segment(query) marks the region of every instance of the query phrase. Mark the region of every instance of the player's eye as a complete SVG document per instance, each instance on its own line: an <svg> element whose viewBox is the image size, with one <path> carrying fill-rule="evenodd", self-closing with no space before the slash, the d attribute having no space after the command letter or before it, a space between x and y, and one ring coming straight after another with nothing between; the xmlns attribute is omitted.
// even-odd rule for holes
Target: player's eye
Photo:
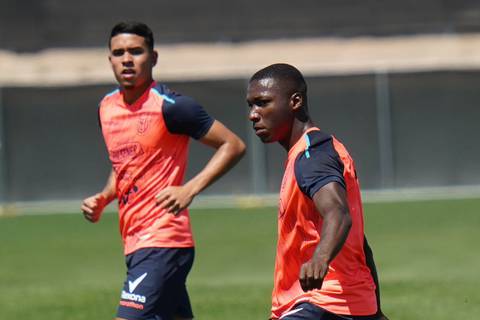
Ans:
<svg viewBox="0 0 480 320"><path fill-rule="evenodd" d="M268 103L270 101L266 100L256 100L255 103L256 106L261 107L265 107Z"/></svg>
<svg viewBox="0 0 480 320"><path fill-rule="evenodd" d="M144 52L143 48L134 48L130 50L129 49L130 54L135 55L140 55L144 53Z"/></svg>
<svg viewBox="0 0 480 320"><path fill-rule="evenodd" d="M248 108L258 107L261 108L266 107L271 101L271 99L265 99L261 98L263 99L254 99L250 101L248 100L246 101L248 106Z"/></svg>
<svg viewBox="0 0 480 320"><path fill-rule="evenodd" d="M117 49L112 51L112 55L116 57L119 57L123 55L125 51L122 49Z"/></svg>

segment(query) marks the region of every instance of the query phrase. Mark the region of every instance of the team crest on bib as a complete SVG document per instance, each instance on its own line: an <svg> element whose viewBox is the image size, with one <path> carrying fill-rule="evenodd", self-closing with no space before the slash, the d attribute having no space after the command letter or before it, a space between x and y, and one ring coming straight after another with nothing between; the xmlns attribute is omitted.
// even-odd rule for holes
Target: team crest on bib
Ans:
<svg viewBox="0 0 480 320"><path fill-rule="evenodd" d="M147 131L149 126L150 118L148 115L141 115L139 118L137 126L137 131L138 135L143 135Z"/></svg>

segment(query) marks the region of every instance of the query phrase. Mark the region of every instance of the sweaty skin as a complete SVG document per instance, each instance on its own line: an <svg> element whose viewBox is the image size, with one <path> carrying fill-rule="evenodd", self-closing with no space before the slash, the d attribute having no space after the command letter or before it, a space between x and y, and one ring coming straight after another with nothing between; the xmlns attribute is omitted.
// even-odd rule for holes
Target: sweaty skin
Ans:
<svg viewBox="0 0 480 320"><path fill-rule="evenodd" d="M128 34L119 34L113 37L110 42L110 53L108 58L110 62L115 78L124 92L125 102L131 104L137 100L145 91L149 87L153 80L152 71L157 62L158 56L157 52L148 48L143 37L133 34Z"/></svg>
<svg viewBox="0 0 480 320"><path fill-rule="evenodd" d="M279 142L288 152L307 130L315 126L308 116L303 96L291 88L291 84L277 79L267 77L257 80L251 80L248 86L246 99L249 109L249 119L257 136L265 143ZM301 266L299 278L302 289L306 291L321 288L324 278L327 273L329 265L341 249L346 240L352 225L352 221L349 213L345 190L337 182L331 182L324 186L314 194L313 201L317 210L322 217L323 221L321 232L321 239L314 252L312 258ZM378 310L376 316L380 320L389 320L381 311L378 289L379 285L373 261L373 256L365 238L365 250L368 266L372 271L372 275L377 289L376 293Z"/></svg>
<svg viewBox="0 0 480 320"><path fill-rule="evenodd" d="M348 206L346 200L345 191L337 182L331 182L323 187L314 195L313 199L318 212L322 215L323 221L320 243L318 245L311 260L302 265L300 272L299 279L303 290L306 291L314 289L320 289L324 278L328 270L328 266L333 259L341 249L347 237L352 224L351 218L348 211Z"/></svg>
<svg viewBox="0 0 480 320"><path fill-rule="evenodd" d="M302 122L295 115L302 108L303 100L301 96L295 93L290 96L282 94L285 90L277 80L270 78L250 82L248 89L247 101L250 107L249 119L253 122L254 129L263 142L273 142L277 141L288 151L307 129L313 127L312 121ZM351 219L348 213L348 208L344 191L337 183L331 183L320 189L314 196L313 199L317 209L323 216L324 221L321 234L321 240L312 259L304 264L301 268L299 278L302 288L306 291L316 288L320 289L324 277L328 270L328 266L345 242L349 230L351 226Z"/></svg>

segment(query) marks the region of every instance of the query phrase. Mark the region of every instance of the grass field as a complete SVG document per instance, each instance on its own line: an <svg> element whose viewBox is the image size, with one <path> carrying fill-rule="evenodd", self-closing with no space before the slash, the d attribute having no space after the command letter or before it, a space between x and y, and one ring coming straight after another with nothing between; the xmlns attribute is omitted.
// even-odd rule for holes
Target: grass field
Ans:
<svg viewBox="0 0 480 320"><path fill-rule="evenodd" d="M441 201L369 204L365 206L367 235L374 252L381 279L383 308L391 320L440 319L473 319L480 314L480 200ZM0 319L74 320L111 319L114 314L125 272L115 214L106 214L98 225L87 224L80 215L57 215L6 217L0 219ZM265 209L192 210L192 218L197 244L195 264L189 278L189 289L196 317L200 320L246 320L266 319L268 315L272 279L276 226L276 211L272 208Z"/></svg>

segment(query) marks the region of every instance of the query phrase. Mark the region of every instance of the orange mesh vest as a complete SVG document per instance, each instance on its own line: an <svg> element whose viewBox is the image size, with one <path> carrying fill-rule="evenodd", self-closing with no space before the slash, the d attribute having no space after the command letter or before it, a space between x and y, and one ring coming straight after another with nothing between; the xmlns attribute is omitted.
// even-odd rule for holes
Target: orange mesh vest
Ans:
<svg viewBox="0 0 480 320"><path fill-rule="evenodd" d="M169 214L156 205L155 197L164 187L182 185L187 163L189 135L172 133L167 126L164 109L168 103L170 110L179 110L179 115L188 114L191 109L184 101L189 101L164 92L165 87L153 83L133 105L128 105L124 102L122 92L117 90L106 96L100 104L99 115L102 132L117 181L116 189L118 198L120 231L124 245L124 253L128 254L138 249L148 247L189 247L194 246L188 210L184 210L177 215ZM214 119L207 119L207 130ZM192 123L198 122L193 119Z"/></svg>
<svg viewBox="0 0 480 320"><path fill-rule="evenodd" d="M309 302L336 314L353 315L371 315L377 312L375 285L366 261L363 248L364 240L364 228L363 213L359 185L355 171L354 162L343 145L333 137L322 132L317 128L310 128L289 151L284 175L281 187L278 221L278 238L272 299L272 318L276 319L300 302ZM304 292L299 283L300 266L311 259L320 239L322 224L322 217L317 210L312 199L314 193L326 184L331 182L340 183L346 190L349 210L352 220L352 226L344 246L331 263L321 289Z"/></svg>

